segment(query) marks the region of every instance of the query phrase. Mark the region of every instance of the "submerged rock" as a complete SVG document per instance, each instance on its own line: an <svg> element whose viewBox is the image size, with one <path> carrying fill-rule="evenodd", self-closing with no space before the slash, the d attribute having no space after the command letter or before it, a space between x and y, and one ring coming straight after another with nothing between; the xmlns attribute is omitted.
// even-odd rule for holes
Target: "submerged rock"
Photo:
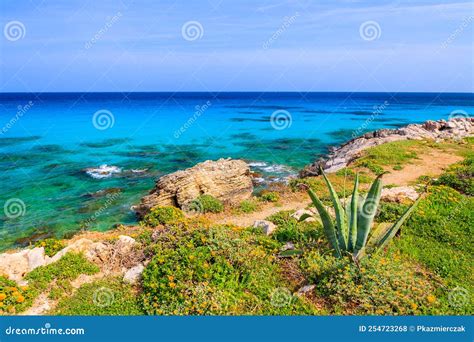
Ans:
<svg viewBox="0 0 474 342"><path fill-rule="evenodd" d="M114 174L118 174L122 172L122 169L116 166L110 166L106 164L102 164L104 165L101 165L97 168L88 168L84 170L87 174L93 178L98 179L109 178L113 176Z"/></svg>
<svg viewBox="0 0 474 342"><path fill-rule="evenodd" d="M345 167L360 156L362 151L371 147L394 141L407 140L415 140L428 139L432 140L459 139L474 135L474 118L466 117L460 117L449 120L427 121L422 124L411 124L398 129L383 129L365 134L360 137L353 139L339 147L335 149L324 159L317 160L312 164L305 167L300 173L300 177L306 177L319 175L321 167L327 173L335 172Z"/></svg>
<svg viewBox="0 0 474 342"><path fill-rule="evenodd" d="M142 198L140 204L131 208L142 217L150 211L154 206L165 206L170 205L180 207L204 194L211 195L222 201L232 203L237 203L250 197L253 190L252 178L248 164L241 160L224 159L220 159L216 161L206 161L198 164L193 167L166 175L162 177L157 181L154 189L146 196Z"/></svg>

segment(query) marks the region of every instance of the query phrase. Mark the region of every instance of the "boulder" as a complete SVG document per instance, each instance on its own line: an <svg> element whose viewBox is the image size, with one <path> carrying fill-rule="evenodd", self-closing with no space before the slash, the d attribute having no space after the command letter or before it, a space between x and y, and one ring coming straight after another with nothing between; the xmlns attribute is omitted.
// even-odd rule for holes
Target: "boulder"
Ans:
<svg viewBox="0 0 474 342"><path fill-rule="evenodd" d="M144 265L143 264L139 264L127 270L124 275L123 280L125 282L130 284L134 284L138 282L140 279L144 269Z"/></svg>
<svg viewBox="0 0 474 342"><path fill-rule="evenodd" d="M255 220L253 227L258 228L259 228L267 235L271 235L276 228L276 225L269 221L263 220L257 220L256 222Z"/></svg>
<svg viewBox="0 0 474 342"><path fill-rule="evenodd" d="M415 189L414 187L406 186L399 186L401 187L386 188L382 188L381 199L389 202L393 202L402 203L407 201L407 200L411 201L415 201L420 195Z"/></svg>
<svg viewBox="0 0 474 342"><path fill-rule="evenodd" d="M16 253L6 253L0 254L0 274L4 275L11 280L17 281L21 281L24 276L29 272L38 267L46 264L46 258L43 247L38 247L31 249L26 249Z"/></svg>
<svg viewBox="0 0 474 342"><path fill-rule="evenodd" d="M222 159L215 161L206 161L198 164L191 168L169 174L162 177L158 180L153 190L146 196L142 198L139 205L132 207L141 218L145 215L155 206L176 206L180 208L201 195L206 194L211 195L224 202L233 203L237 203L250 197L253 190L252 178L248 164L242 160Z"/></svg>
<svg viewBox="0 0 474 342"><path fill-rule="evenodd" d="M426 139L438 141L449 139L456 140L474 135L474 118L468 117L458 117L450 120L428 121L422 124L411 124L398 129L383 129L365 134L359 137L353 139L337 148L333 149L326 158L322 158L307 166L300 172L300 177L316 176L320 174L320 167L327 173L335 172L348 166L351 162L359 157L362 151L371 147L394 141L407 140L417 140Z"/></svg>
<svg viewBox="0 0 474 342"><path fill-rule="evenodd" d="M48 264L58 261L61 258L67 253L70 252L80 253L83 252L87 259L92 260L96 259L100 255L102 251L106 250L106 245L101 242L95 242L89 239L83 238L75 241L69 245L64 248L47 261Z"/></svg>

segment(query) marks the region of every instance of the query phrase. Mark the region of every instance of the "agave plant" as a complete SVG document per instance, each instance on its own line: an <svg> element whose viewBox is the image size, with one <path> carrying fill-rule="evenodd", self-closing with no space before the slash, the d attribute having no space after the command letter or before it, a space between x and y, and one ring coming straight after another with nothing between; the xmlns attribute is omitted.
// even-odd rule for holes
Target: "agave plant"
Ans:
<svg viewBox="0 0 474 342"><path fill-rule="evenodd" d="M323 204L316 194L309 188L308 193L321 218L325 235L334 251L335 256L340 258L346 255L352 255L353 259L357 261L366 254L367 247L373 248L374 251L381 249L392 239L405 221L410 215L420 200L421 196L416 200L394 224L372 235L369 244L368 240L380 200L382 188L382 173L375 179L365 197L359 196L358 190L359 182L359 177L356 173L353 192L350 200L344 208L334 188L323 171L321 171L328 188L335 212L335 222ZM299 220L303 220L311 215L305 214Z"/></svg>

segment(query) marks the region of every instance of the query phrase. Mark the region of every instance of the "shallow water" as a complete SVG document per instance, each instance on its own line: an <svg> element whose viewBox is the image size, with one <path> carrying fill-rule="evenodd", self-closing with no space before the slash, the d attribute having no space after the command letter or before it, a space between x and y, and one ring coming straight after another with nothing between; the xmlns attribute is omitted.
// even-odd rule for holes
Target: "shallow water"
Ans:
<svg viewBox="0 0 474 342"><path fill-rule="evenodd" d="M118 223L132 223L135 219L130 207L152 188L155 180L161 175L191 166L201 161L223 157L243 158L251 162L252 168L267 180L282 180L296 173L298 169L326 152L328 147L339 144L358 134L380 128L392 128L430 119L447 119L452 112L456 115L473 114L474 94L461 94L315 93L178 93L70 93L66 94L0 94L0 162L1 170L0 204L5 205L11 199L20 199L20 215L6 211L0 220L0 250L29 240L18 240L36 234L40 236L66 236L82 229L106 230ZM272 114L277 111L277 117L289 120L272 121ZM108 177L107 167L119 170ZM86 172L102 165L108 166L97 171Z"/></svg>

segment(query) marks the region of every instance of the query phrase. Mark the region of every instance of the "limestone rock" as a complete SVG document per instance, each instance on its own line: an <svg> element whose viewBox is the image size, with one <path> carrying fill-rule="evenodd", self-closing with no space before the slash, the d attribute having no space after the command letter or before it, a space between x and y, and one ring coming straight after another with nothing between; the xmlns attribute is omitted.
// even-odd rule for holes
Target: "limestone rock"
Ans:
<svg viewBox="0 0 474 342"><path fill-rule="evenodd" d="M381 199L390 202L404 203L406 200L415 201L419 197L419 193L412 187L408 186L399 186L401 187L386 188L382 188Z"/></svg>
<svg viewBox="0 0 474 342"><path fill-rule="evenodd" d="M299 209L294 213L290 216L298 220L300 220L301 216L305 214L307 214L313 216L315 215L316 211L316 210ZM309 217L305 219L304 222L314 222L317 220L313 217Z"/></svg>
<svg viewBox="0 0 474 342"><path fill-rule="evenodd" d="M16 281L21 281L24 275L36 268L45 264L46 260L43 247L37 247L32 249L26 249L16 253L6 253L0 254L0 273L6 276L10 279Z"/></svg>
<svg viewBox="0 0 474 342"><path fill-rule="evenodd" d="M249 167L243 160L222 159L215 161L206 161L198 164L191 168L166 175L160 178L157 182L154 189L146 196L142 198L139 205L132 207L141 218L150 211L150 209L156 206L174 206L181 207L201 195L206 194L211 195L224 202L237 203L251 196L253 189L252 179Z"/></svg>
<svg viewBox="0 0 474 342"><path fill-rule="evenodd" d="M124 253L132 250L135 245L137 245L137 241L129 236L124 235L120 235L115 245L120 251L120 252Z"/></svg>
<svg viewBox="0 0 474 342"><path fill-rule="evenodd" d="M131 268L126 271L124 275L123 280L124 282L132 284L136 283L140 279L144 269L144 265L142 264L138 264L138 265Z"/></svg>
<svg viewBox="0 0 474 342"><path fill-rule="evenodd" d="M95 242L89 239L84 238L77 240L72 243L64 248L47 261L48 264L55 262L62 258L66 253L71 252L79 253L83 252L86 257L90 260L95 259L100 253L100 251L105 250L106 246L101 242Z"/></svg>
<svg viewBox="0 0 474 342"><path fill-rule="evenodd" d="M259 228L267 235L271 235L276 228L276 225L269 221L263 220L257 220L256 222L255 220L253 227L258 228Z"/></svg>
<svg viewBox="0 0 474 342"><path fill-rule="evenodd" d="M459 118L454 118L448 121L443 120L435 121L427 121L422 124L411 124L398 129L383 129L365 134L359 137L353 139L339 147L332 150L326 158L317 160L312 164L305 167L300 173L300 177L306 177L319 175L320 171L320 167L327 173L335 172L345 167L360 156L362 151L371 147L394 141L428 139L438 141L449 139L459 139L474 135L474 118L468 117L461 117Z"/></svg>

